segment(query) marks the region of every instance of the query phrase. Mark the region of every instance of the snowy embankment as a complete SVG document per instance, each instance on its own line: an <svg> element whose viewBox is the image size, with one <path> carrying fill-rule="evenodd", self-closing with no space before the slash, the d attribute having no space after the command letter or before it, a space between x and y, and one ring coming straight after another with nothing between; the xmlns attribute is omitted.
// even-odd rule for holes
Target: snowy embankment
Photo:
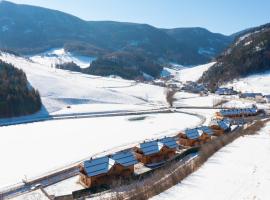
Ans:
<svg viewBox="0 0 270 200"><path fill-rule="evenodd" d="M0 188L4 186L19 182L26 176L29 177L37 176L56 168L78 161L100 152L122 145L136 142L141 140L154 138L175 133L186 128L196 126L201 122L199 118L191 115L176 113L170 113L166 114L162 114L144 115L145 119L137 119L139 116L113 117L51 121L4 127L0 127L1 136L0 137L0 152L1 162L6 164L1 166L0 175Z"/></svg>
<svg viewBox="0 0 270 200"><path fill-rule="evenodd" d="M249 200L260 199L264 200L269 199L270 193L269 189L270 185L270 163L269 159L270 149L270 123L268 123L266 127L260 131L257 135L251 135L239 138L232 143L224 147L213 156L197 171L182 181L182 182L157 196L151 199L154 200L164 199L173 200L177 200L181 199L190 200L195 200L199 199L204 200L214 199L225 200Z"/></svg>
<svg viewBox="0 0 270 200"><path fill-rule="evenodd" d="M260 92L264 94L270 94L270 72L265 72L267 73L252 75L245 78L242 78L238 80L235 80L231 83L229 83L225 86L234 87L235 90L243 92L256 92L254 93Z"/></svg>

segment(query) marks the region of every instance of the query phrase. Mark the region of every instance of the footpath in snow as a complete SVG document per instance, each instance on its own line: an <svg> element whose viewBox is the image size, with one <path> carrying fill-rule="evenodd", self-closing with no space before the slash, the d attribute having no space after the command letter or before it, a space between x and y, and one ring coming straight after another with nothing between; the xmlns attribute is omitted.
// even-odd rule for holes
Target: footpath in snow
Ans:
<svg viewBox="0 0 270 200"><path fill-rule="evenodd" d="M181 199L188 200L235 200L268 200L270 197L270 156L270 123L268 123L266 127L262 129L259 133L255 135L245 136L240 138L223 148L215 154L197 171L175 186L155 197L151 200L177 200Z"/></svg>

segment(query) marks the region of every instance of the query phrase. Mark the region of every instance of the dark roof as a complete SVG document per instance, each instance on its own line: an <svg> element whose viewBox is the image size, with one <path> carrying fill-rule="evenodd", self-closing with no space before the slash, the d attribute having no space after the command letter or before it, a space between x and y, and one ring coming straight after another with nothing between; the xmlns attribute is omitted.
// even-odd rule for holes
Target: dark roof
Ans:
<svg viewBox="0 0 270 200"><path fill-rule="evenodd" d="M84 164L84 169L88 177L96 176L102 174L108 173L110 169L114 166L115 162L115 161L107 156L102 157L98 158L97 158L85 161Z"/></svg>
<svg viewBox="0 0 270 200"><path fill-rule="evenodd" d="M236 115L247 114L256 114L258 110L256 109L258 108L244 108L242 109L235 109L221 110L220 113L223 117L224 116Z"/></svg>
<svg viewBox="0 0 270 200"><path fill-rule="evenodd" d="M116 161L115 162L123 166L128 167L134 165L138 163L137 159L133 151L131 150L127 150L125 151L121 151L116 153L112 155L111 156L112 159Z"/></svg>
<svg viewBox="0 0 270 200"><path fill-rule="evenodd" d="M202 130L194 129L187 129L185 132L186 135L188 139L193 139L191 140L198 139L203 133L203 131Z"/></svg>
<svg viewBox="0 0 270 200"><path fill-rule="evenodd" d="M203 133L205 133L211 136L212 134L213 136L213 131L210 127L206 126L203 126L196 128L203 131Z"/></svg>
<svg viewBox="0 0 270 200"><path fill-rule="evenodd" d="M222 120L218 121L218 123L219 127L225 131L226 130L230 129L230 124L229 124L225 121L223 120Z"/></svg>
<svg viewBox="0 0 270 200"><path fill-rule="evenodd" d="M160 139L161 144L162 143L167 147L173 149L178 147L176 140L176 138L174 137L167 137Z"/></svg>
<svg viewBox="0 0 270 200"><path fill-rule="evenodd" d="M144 155L151 155L157 153L161 150L164 145L163 143L162 143L157 140L153 141L151 141L142 143L140 144L140 148L142 151Z"/></svg>
<svg viewBox="0 0 270 200"><path fill-rule="evenodd" d="M243 93L239 96L246 98L248 97L255 98L257 96L263 96L263 94L261 93Z"/></svg>

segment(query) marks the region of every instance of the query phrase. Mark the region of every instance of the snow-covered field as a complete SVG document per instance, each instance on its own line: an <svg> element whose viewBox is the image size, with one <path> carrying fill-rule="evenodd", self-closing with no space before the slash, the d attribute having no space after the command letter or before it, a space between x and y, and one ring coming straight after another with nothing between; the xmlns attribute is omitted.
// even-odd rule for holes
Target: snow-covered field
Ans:
<svg viewBox="0 0 270 200"><path fill-rule="evenodd" d="M174 113L172 114L161 114L145 115L145 120L132 120L135 116L82 119L64 120L42 122L4 127L0 127L0 151L1 163L5 163L1 166L0 175L0 187L21 181L26 175L28 178L42 174L53 169L67 165L108 149L142 140L171 134L189 127L195 126L201 121L197 117L185 114Z"/></svg>
<svg viewBox="0 0 270 200"><path fill-rule="evenodd" d="M164 89L160 87L151 85L142 84L138 84L134 81L130 81L117 78L113 78L93 76L74 72L51 68L46 61L47 57L43 59L39 59L39 62L31 62L30 60L4 53L1 54L0 59L13 64L17 67L23 69L26 74L31 85L37 89L38 89L41 95L44 107L43 114L46 114L56 112L61 112L62 109L66 110L67 105L71 107L68 112L73 112L72 108L78 108L72 105L81 105L81 111L84 104L84 112L91 112L95 106L92 104L99 104L98 107L103 111L107 109L111 111L110 104L122 104L126 107L141 105L149 105L149 103L160 104L166 104L165 99ZM88 103L94 106L87 106ZM100 104L104 104L103 108ZM97 108L94 109L96 112Z"/></svg>
<svg viewBox="0 0 270 200"><path fill-rule="evenodd" d="M269 158L270 152L270 122L267 126L256 135L242 137L236 140L232 143L223 148L215 154L197 171L175 186L155 197L151 200L177 200L181 199L190 200L199 200L197 199L206 200L215 199L222 200L268 200L270 197L270 162Z"/></svg>
<svg viewBox="0 0 270 200"><path fill-rule="evenodd" d="M231 87L231 85L235 89L242 92L260 92L264 94L265 95L270 94L270 72L267 72L263 74L258 74L249 76L245 78L242 78L238 80L233 81L233 82L226 85L227 86Z"/></svg>

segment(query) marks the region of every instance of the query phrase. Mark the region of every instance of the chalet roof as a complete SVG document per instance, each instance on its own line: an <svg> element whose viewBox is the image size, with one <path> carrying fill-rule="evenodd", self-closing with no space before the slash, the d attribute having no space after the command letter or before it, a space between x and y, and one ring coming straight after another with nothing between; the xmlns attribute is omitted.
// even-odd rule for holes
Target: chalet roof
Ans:
<svg viewBox="0 0 270 200"><path fill-rule="evenodd" d="M200 138L200 137L203 133L203 131L198 129L189 129L185 131L185 133L188 139L192 139L192 140Z"/></svg>
<svg viewBox="0 0 270 200"><path fill-rule="evenodd" d="M242 92L241 97L247 98L248 97L255 98L257 96L263 96L263 94L261 93L243 93Z"/></svg>
<svg viewBox="0 0 270 200"><path fill-rule="evenodd" d="M133 151L131 150L127 150L125 151L121 151L116 153L112 155L111 156L112 159L116 161L115 162L123 166L127 167L132 166L138 163L138 161Z"/></svg>
<svg viewBox="0 0 270 200"><path fill-rule="evenodd" d="M88 176L90 177L95 176L102 174L108 173L110 169L114 166L115 162L115 161L107 156L102 157L98 158L97 158L85 161L84 164L84 168L87 175Z"/></svg>
<svg viewBox="0 0 270 200"><path fill-rule="evenodd" d="M210 125L214 125L219 127L224 130L228 130L230 128L231 124L231 120L227 118L226 118L222 120L212 120L210 123Z"/></svg>
<svg viewBox="0 0 270 200"><path fill-rule="evenodd" d="M157 140L154 141L151 141L142 143L140 144L140 148L143 152L144 155L151 155L159 152L164 146L165 145Z"/></svg>
<svg viewBox="0 0 270 200"><path fill-rule="evenodd" d="M212 134L213 136L213 131L210 127L206 126L202 126L197 128L198 130L202 130L204 134L205 132L206 134L211 136Z"/></svg>
<svg viewBox="0 0 270 200"><path fill-rule="evenodd" d="M217 122L219 127L224 130L224 131L229 129L230 128L230 124L228 123L226 122L228 121L221 120Z"/></svg>
<svg viewBox="0 0 270 200"><path fill-rule="evenodd" d="M221 110L220 113L223 117L224 116L236 115L247 114L256 114L258 110L256 109L258 108L244 108L242 109L235 109Z"/></svg>
<svg viewBox="0 0 270 200"><path fill-rule="evenodd" d="M174 137L165 137L159 140L159 141L165 145L167 147L173 149L178 147L176 140L176 138Z"/></svg>

